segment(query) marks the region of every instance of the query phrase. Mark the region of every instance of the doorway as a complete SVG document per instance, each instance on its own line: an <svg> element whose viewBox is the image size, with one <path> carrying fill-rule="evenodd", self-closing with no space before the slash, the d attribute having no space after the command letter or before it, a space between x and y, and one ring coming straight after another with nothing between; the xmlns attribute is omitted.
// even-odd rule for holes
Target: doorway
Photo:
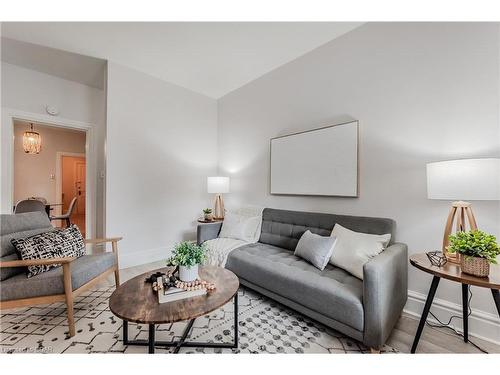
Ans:
<svg viewBox="0 0 500 375"><path fill-rule="evenodd" d="M77 225L84 237L85 237L86 200L86 160L84 154L78 155L61 153L60 163L61 179L60 177L61 191L60 200L62 204L62 213L65 213L69 211L72 200L76 197L76 202L71 213L71 222Z"/></svg>
<svg viewBox="0 0 500 375"><path fill-rule="evenodd" d="M85 222L86 208L86 166L87 132L82 130L33 121L27 121L13 118L13 154L13 207L21 200L32 199L41 200L45 206L45 212L50 216L57 216L66 213L72 198L80 194L78 205L78 212L74 211L70 218L71 222L75 222L83 231L83 235L87 227ZM62 185L60 155L70 156L79 158L79 163L74 166L75 170L69 173L70 177L81 181L79 189L67 190L67 194L72 196L66 206L62 200L61 189ZM39 135L39 150L28 150L25 145L26 135L34 132ZM51 220L53 225L60 227L66 226L58 220ZM80 215L74 221L74 214Z"/></svg>
<svg viewBox="0 0 500 375"><path fill-rule="evenodd" d="M95 144L94 124L36 113L27 112L9 108L2 108L1 119L2 145L0 149L3 172L1 182L1 188L2 192L0 206L1 214L11 214L16 203L21 199L32 197L45 197L49 204L50 216L59 215L62 211L62 203L56 197L60 197L60 187L56 182L60 180L60 165L56 155L50 156L55 170L51 169L41 173L37 165L47 154L52 142L48 142L50 138L44 136L44 128L65 131L76 132L85 135L84 147L77 150L72 147L57 150L60 151L77 153L86 155L86 207L85 212L86 216L85 229L87 237L91 238L95 236L96 228L96 209L99 213L102 224L104 220L104 214L96 204L96 158L94 150ZM22 135L16 129L19 123L25 123L24 132L32 122L35 129L42 137L42 148L40 154L36 155L25 154L22 150ZM16 166L16 159L29 162L22 167ZM40 174L42 178L35 183L31 180ZM19 196L18 188L28 189ZM56 190L56 194L50 197L51 187ZM103 229L99 225L98 233L101 238ZM46 186L44 191L39 191L42 186ZM34 173L27 169L32 168ZM58 226L57 221L52 222ZM70 145L76 145L73 141Z"/></svg>

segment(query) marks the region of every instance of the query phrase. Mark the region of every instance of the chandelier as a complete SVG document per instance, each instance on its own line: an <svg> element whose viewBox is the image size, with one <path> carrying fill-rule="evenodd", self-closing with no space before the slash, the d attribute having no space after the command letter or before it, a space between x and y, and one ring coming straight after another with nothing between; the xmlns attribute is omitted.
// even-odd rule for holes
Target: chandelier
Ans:
<svg viewBox="0 0 500 375"><path fill-rule="evenodd" d="M30 130L25 131L23 135L23 148L25 153L32 154L39 154L41 150L41 137L39 133L34 131L33 125L31 122L30 126Z"/></svg>

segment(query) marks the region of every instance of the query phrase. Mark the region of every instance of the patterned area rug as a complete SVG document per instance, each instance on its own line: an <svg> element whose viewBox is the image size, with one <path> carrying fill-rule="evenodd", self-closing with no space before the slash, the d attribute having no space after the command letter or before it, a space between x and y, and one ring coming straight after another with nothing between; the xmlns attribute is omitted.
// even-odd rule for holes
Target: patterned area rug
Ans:
<svg viewBox="0 0 500 375"><path fill-rule="evenodd" d="M67 337L68 330L65 305L61 303L9 310L4 312L1 317L0 353L147 353L147 346L126 346L122 344L122 321L114 316L109 309L108 300L115 287L105 287L84 293L75 300L76 335L72 338ZM181 348L181 353L368 353L368 349L360 343L303 316L281 305L246 288L241 288L239 292L239 348L235 350L229 349ZM228 342L233 341L233 305L232 301L221 308L203 317L196 319L188 339L199 341ZM178 340L186 324L182 322L157 326L156 339L163 341ZM129 339L147 339L149 326L130 323L129 328ZM381 351L385 353L396 353L396 349L386 346ZM155 353L169 353L170 349L157 347Z"/></svg>

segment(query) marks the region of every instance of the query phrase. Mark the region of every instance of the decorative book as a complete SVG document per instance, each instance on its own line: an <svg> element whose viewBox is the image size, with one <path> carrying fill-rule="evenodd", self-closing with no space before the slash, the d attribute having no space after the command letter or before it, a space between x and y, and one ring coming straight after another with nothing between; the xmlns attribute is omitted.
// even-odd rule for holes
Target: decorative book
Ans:
<svg viewBox="0 0 500 375"><path fill-rule="evenodd" d="M179 288L175 287L171 287L167 289L163 289L158 290L158 299L159 303L166 303L194 297L199 296L205 295L207 292L207 290L203 288L195 290L186 290ZM162 277L159 277L157 281L158 284L162 283Z"/></svg>
<svg viewBox="0 0 500 375"><path fill-rule="evenodd" d="M177 267L174 271L170 271L166 274L162 272L157 272L147 277L145 282L152 284L152 288L158 295L158 299L159 303L166 303L193 297L204 295L216 289L216 287L214 283L198 279L188 282L180 281L175 274L177 271Z"/></svg>

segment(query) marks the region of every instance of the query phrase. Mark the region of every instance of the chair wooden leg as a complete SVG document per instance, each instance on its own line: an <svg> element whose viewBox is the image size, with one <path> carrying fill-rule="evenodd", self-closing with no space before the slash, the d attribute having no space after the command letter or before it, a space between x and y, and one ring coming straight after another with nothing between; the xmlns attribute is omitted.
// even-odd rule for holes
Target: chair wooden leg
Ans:
<svg viewBox="0 0 500 375"><path fill-rule="evenodd" d="M114 272L115 278L115 287L118 287L120 284L119 270L118 267L116 267Z"/></svg>
<svg viewBox="0 0 500 375"><path fill-rule="evenodd" d="M67 228L71 226L71 223L69 218L67 218L65 219L66 223L66 226Z"/></svg>
<svg viewBox="0 0 500 375"><path fill-rule="evenodd" d="M63 267L64 287L66 300L67 310L67 314L69 330L69 336L72 337L75 335L75 326L73 304L73 294L71 278L71 274L70 263L63 263Z"/></svg>
<svg viewBox="0 0 500 375"><path fill-rule="evenodd" d="M118 287L120 284L119 272L118 253L118 245L116 241L113 241L112 244L112 250L115 256L116 263L115 268L115 287Z"/></svg>

